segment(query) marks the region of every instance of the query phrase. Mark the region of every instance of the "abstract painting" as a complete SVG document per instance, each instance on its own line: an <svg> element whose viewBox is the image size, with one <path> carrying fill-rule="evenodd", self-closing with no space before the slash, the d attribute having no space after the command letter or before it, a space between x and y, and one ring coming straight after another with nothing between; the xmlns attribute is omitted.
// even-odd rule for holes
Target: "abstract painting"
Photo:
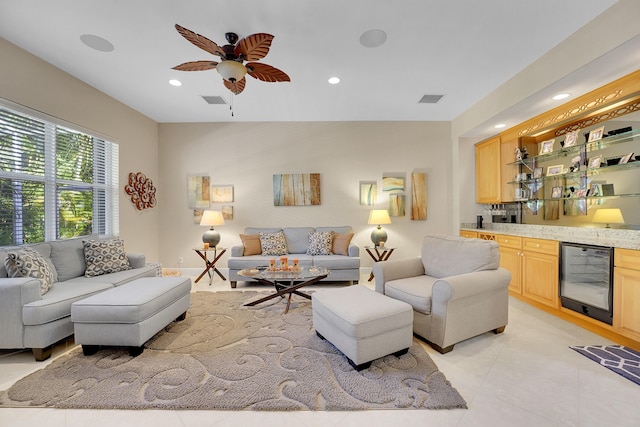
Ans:
<svg viewBox="0 0 640 427"><path fill-rule="evenodd" d="M377 181L360 181L360 205L372 206L375 205L377 197Z"/></svg>
<svg viewBox="0 0 640 427"><path fill-rule="evenodd" d="M414 220L427 220L427 196L426 173L411 173L412 196L411 219Z"/></svg>
<svg viewBox="0 0 640 427"><path fill-rule="evenodd" d="M405 195L401 194L391 194L389 197L389 215L394 217L405 216Z"/></svg>
<svg viewBox="0 0 640 427"><path fill-rule="evenodd" d="M405 178L404 176L383 176L382 180L383 186L383 191L394 192L404 192Z"/></svg>
<svg viewBox="0 0 640 427"><path fill-rule="evenodd" d="M225 220L232 220L233 218L233 206L227 205L221 207L221 211Z"/></svg>
<svg viewBox="0 0 640 427"><path fill-rule="evenodd" d="M210 179L208 175L188 175L187 182L188 207L193 209L198 208L209 208L210 204Z"/></svg>
<svg viewBox="0 0 640 427"><path fill-rule="evenodd" d="M273 174L274 206L302 206L321 205L320 180L320 173L309 173L307 174Z"/></svg>
<svg viewBox="0 0 640 427"><path fill-rule="evenodd" d="M213 185L211 188L211 203L229 203L234 201L233 186L227 185Z"/></svg>

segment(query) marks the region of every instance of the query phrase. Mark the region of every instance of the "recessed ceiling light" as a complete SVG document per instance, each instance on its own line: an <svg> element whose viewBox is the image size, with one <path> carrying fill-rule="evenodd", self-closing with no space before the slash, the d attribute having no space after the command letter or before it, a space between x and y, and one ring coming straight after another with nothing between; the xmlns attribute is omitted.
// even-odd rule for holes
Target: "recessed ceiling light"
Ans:
<svg viewBox="0 0 640 427"><path fill-rule="evenodd" d="M561 93L552 97L553 100L560 100L568 98L571 95L568 93Z"/></svg>
<svg viewBox="0 0 640 427"><path fill-rule="evenodd" d="M328 79L328 83L332 84L333 85L340 83L340 78L336 77L332 77Z"/></svg>
<svg viewBox="0 0 640 427"><path fill-rule="evenodd" d="M502 123L498 124L497 123L494 127L494 128L499 129L506 127L506 124Z"/></svg>
<svg viewBox="0 0 640 427"><path fill-rule="evenodd" d="M114 45L107 40L101 37L95 35L89 34L84 34L80 36L80 40L87 46L93 49L103 52L110 52L114 50Z"/></svg>
<svg viewBox="0 0 640 427"><path fill-rule="evenodd" d="M372 29L367 31L366 31L361 35L359 40L361 45L365 47L372 48L378 47L384 44L387 38L387 34L383 31L378 29Z"/></svg>
<svg viewBox="0 0 640 427"><path fill-rule="evenodd" d="M169 82L170 85L178 87L182 85L182 82L176 79L173 79L169 80Z"/></svg>

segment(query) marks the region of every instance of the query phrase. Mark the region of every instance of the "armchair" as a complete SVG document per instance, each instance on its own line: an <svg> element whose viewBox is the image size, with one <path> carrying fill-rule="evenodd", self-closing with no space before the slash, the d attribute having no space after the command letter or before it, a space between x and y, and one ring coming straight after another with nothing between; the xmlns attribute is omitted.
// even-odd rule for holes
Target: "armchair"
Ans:
<svg viewBox="0 0 640 427"><path fill-rule="evenodd" d="M489 331L500 333L504 331L508 321L508 286L512 276L506 269L499 267L498 244L492 241L443 235L427 235L424 239L420 257L409 259L390 260L374 263L375 291L412 305L414 312L413 332L428 343L441 354L451 351L456 343Z"/></svg>

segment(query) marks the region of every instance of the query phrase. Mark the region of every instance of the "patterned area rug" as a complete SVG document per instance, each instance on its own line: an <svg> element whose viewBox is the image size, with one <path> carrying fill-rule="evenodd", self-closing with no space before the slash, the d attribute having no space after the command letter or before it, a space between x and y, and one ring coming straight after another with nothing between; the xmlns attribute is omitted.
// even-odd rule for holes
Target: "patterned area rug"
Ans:
<svg viewBox="0 0 640 427"><path fill-rule="evenodd" d="M79 348L59 358L46 367L20 380L8 390L0 393L0 407L33 406L64 408L144 409L264 410L268 411L293 410L445 409L466 407L465 401L446 379L419 343L415 342L408 353L399 357L387 356L375 361L370 368L357 373L337 349L316 335L312 326L311 301L294 298L289 313L285 315L283 300L275 299L254 307L243 307L244 303L257 299L263 292L193 292L191 306L185 321L173 323L149 341L143 353L134 359L123 348L106 348L91 356L84 356Z"/></svg>
<svg viewBox="0 0 640 427"><path fill-rule="evenodd" d="M614 372L633 382L640 386L640 353L627 347L618 345L612 345L610 346L571 346L570 348L574 350Z"/></svg>

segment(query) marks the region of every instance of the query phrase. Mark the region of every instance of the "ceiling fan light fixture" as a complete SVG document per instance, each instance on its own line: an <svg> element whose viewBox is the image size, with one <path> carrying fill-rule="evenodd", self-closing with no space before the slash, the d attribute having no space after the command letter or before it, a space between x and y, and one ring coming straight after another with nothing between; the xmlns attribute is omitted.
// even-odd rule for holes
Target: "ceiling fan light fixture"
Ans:
<svg viewBox="0 0 640 427"><path fill-rule="evenodd" d="M224 60L217 64L216 69L223 79L233 83L240 80L244 77L247 72L246 67L241 63L237 61L231 60Z"/></svg>

